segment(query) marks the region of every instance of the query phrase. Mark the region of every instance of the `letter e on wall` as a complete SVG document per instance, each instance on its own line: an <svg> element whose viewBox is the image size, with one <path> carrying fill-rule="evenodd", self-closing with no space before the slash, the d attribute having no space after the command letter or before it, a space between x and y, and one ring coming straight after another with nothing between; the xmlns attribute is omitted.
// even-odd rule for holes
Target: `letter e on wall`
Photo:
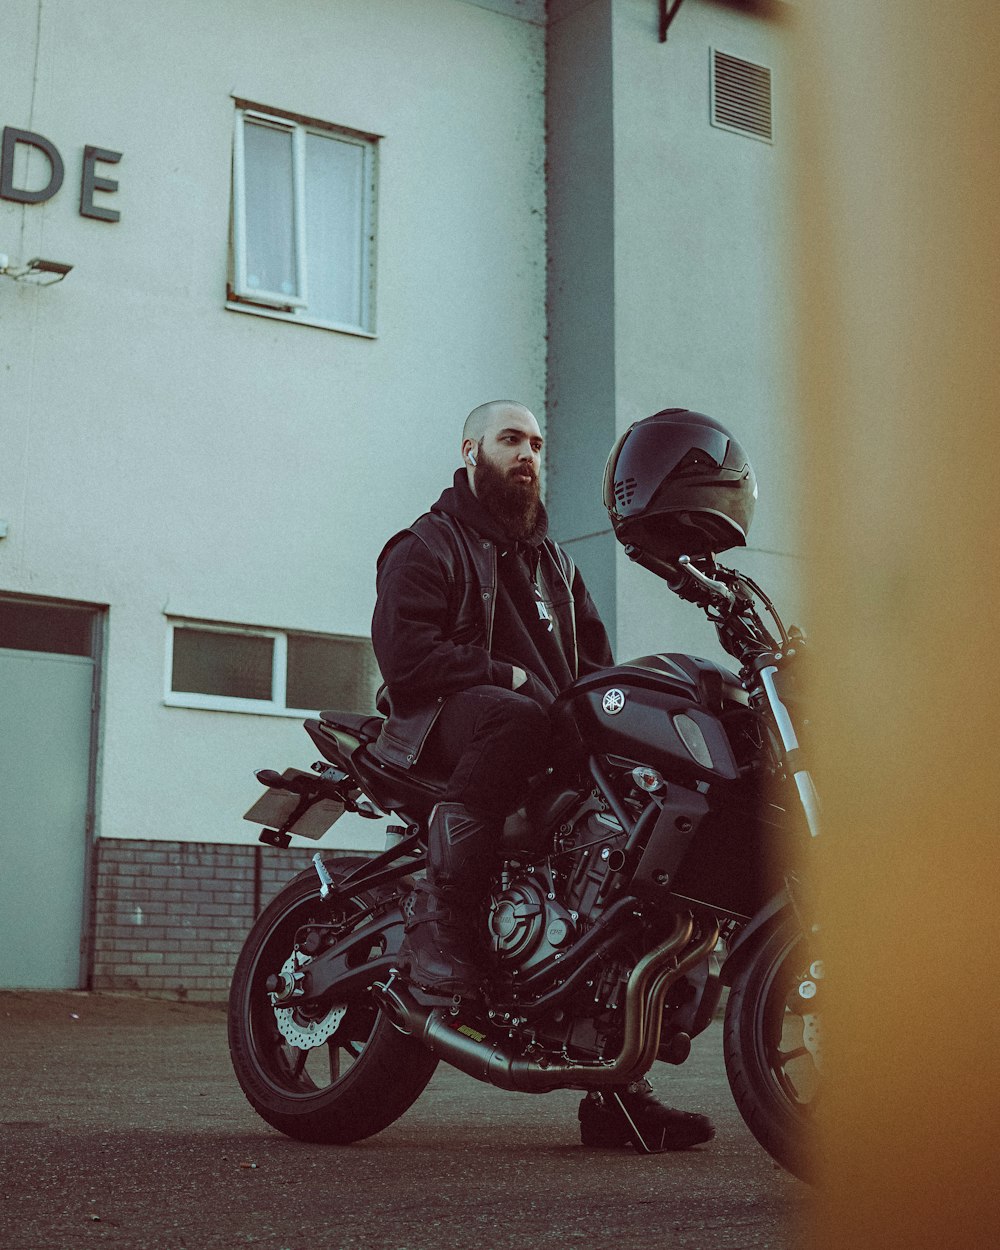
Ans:
<svg viewBox="0 0 1000 1250"><path fill-rule="evenodd" d="M117 222L120 218L120 211L95 205L93 198L95 191L106 192L116 192L119 185L117 180L97 176L95 167L97 162L113 164L121 160L123 153L88 145L84 149L81 183L80 202L80 215L102 221Z"/></svg>

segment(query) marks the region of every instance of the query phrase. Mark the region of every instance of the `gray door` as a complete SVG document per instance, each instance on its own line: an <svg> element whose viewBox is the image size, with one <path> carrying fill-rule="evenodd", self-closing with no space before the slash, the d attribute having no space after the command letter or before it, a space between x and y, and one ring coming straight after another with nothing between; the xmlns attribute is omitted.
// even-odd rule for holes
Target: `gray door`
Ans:
<svg viewBox="0 0 1000 1250"><path fill-rule="evenodd" d="M84 912L95 660L91 657L0 648L0 987L71 988L81 987L81 943Z"/></svg>

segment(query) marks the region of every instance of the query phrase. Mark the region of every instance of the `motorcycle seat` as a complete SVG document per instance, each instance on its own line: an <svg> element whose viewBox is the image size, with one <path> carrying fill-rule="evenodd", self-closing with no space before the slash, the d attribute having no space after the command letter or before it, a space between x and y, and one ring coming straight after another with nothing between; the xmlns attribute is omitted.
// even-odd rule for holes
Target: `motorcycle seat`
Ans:
<svg viewBox="0 0 1000 1250"><path fill-rule="evenodd" d="M378 735L383 722L381 717L368 714L359 714L336 710L319 711L320 722L353 734L361 741L366 743L374 740Z"/></svg>
<svg viewBox="0 0 1000 1250"><path fill-rule="evenodd" d="M448 778L446 774L432 774L426 767L404 771L379 759L368 749L378 736L383 721L381 717L332 710L319 713L321 724L342 734L347 733L357 741L357 747L350 752L350 763L360 781L369 788L372 796L383 810L407 810L420 815L427 813L442 798ZM547 818L555 797L546 786L541 793L530 796L526 804L506 819L500 847L508 854L517 850L535 853L543 850ZM563 803L573 795L562 792L559 797Z"/></svg>
<svg viewBox="0 0 1000 1250"><path fill-rule="evenodd" d="M370 751L366 742L352 756L351 762L361 782L371 786L381 806L397 810L402 807L419 810L428 809L441 799L448 777L430 775L426 769L403 770L381 760Z"/></svg>

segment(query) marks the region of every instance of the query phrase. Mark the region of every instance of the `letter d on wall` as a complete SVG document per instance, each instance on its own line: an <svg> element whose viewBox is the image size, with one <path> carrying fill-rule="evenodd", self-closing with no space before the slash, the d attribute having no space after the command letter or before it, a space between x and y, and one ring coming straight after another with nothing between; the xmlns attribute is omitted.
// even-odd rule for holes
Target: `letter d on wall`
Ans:
<svg viewBox="0 0 1000 1250"><path fill-rule="evenodd" d="M64 164L59 152L49 140L38 134L10 127L4 127L0 160L0 198L23 203L41 203L53 197L61 187L64 177ZM13 181L15 151L18 144L28 145L41 151L46 157L50 166L50 176L47 184L42 189L30 190L15 187Z"/></svg>

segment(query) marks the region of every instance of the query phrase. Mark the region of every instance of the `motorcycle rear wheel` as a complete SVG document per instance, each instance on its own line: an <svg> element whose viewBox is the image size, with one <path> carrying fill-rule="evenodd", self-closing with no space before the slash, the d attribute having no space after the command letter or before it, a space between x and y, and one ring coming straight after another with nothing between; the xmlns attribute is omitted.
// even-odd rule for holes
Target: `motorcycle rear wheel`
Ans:
<svg viewBox="0 0 1000 1250"><path fill-rule="evenodd" d="M320 899L317 873L309 868L281 890L254 924L238 959L229 996L228 1029L231 1060L241 1088L254 1110L269 1124L290 1137L309 1142L344 1144L375 1135L399 1118L425 1089L438 1060L418 1043L396 1031L366 992L314 1014L300 1008L274 1007L265 986L269 977L290 967L295 934L301 925L347 919L353 911L363 920L378 903L396 900L392 888L357 895L338 916L329 902ZM344 857L328 861L327 867L335 881L364 861Z"/></svg>
<svg viewBox="0 0 1000 1250"><path fill-rule="evenodd" d="M806 940L793 915L787 914L765 938L755 956L737 976L730 990L724 1025L724 1054L730 1087L742 1117L757 1140L780 1165L806 1182L815 1182L817 1165L814 1121L820 1090L818 1013L803 1014L803 1002L797 988L809 978L810 956Z"/></svg>

